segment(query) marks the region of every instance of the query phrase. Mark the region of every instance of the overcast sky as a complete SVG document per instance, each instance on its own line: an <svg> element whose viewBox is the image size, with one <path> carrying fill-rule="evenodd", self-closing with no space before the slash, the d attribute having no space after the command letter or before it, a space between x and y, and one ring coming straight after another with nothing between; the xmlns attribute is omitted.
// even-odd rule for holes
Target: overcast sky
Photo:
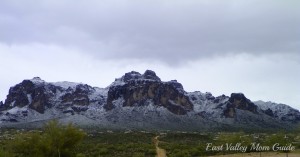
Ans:
<svg viewBox="0 0 300 157"><path fill-rule="evenodd" d="M64 0L0 0L0 100L4 100L10 87L24 80L38 76L48 82L65 81L80 82L100 87L106 87L115 79L132 70L142 73L147 69L154 70L163 81L174 79L183 84L186 91L208 91L217 96L222 94L229 95L234 92L242 92L252 101L261 100L287 104L300 110L300 1L296 0L171 0L88 0L84 1Z"/></svg>

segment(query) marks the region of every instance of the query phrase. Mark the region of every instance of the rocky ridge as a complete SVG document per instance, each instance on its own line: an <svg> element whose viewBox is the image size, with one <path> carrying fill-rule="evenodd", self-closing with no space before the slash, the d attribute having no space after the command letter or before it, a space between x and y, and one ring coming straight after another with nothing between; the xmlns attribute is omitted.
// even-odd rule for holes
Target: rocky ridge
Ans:
<svg viewBox="0 0 300 157"><path fill-rule="evenodd" d="M35 125L53 119L57 119L65 123L72 122L78 125L84 126L105 128L128 129L163 129L186 130L215 130L227 128L246 129L252 128L259 129L268 129L277 128L281 129L292 128L297 125L300 120L300 115L299 111L286 105L260 101L256 102L252 102L241 93L233 93L229 96L222 95L215 98L211 93L193 92L186 92L181 84L174 80L166 82L162 81L153 71L148 70L143 74L133 71L117 79L109 86L105 88L92 87L85 84L66 82L58 82L52 83L46 82L37 77L30 80L25 80L18 84L10 88L9 92L5 101L0 103L0 126L21 126L31 124Z"/></svg>

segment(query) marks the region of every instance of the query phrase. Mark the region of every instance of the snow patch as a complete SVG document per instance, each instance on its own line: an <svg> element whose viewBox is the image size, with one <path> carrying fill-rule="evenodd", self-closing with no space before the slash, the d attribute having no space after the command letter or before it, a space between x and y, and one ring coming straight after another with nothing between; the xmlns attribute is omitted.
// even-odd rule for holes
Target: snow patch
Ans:
<svg viewBox="0 0 300 157"><path fill-rule="evenodd" d="M39 84L44 83L46 82L39 77L35 77L32 79L29 80L35 84Z"/></svg>
<svg viewBox="0 0 300 157"><path fill-rule="evenodd" d="M257 101L253 103L255 103L255 105L257 105L261 110L265 110L264 111L269 109L272 110L272 111L275 116L280 118L285 117L288 115L300 115L299 111L287 105L283 104L279 104L272 102L268 101L268 102L261 101Z"/></svg>
<svg viewBox="0 0 300 157"><path fill-rule="evenodd" d="M61 87L67 89L70 87L70 88L75 89L77 85L80 85L80 83L69 82L67 81L64 81L60 82L54 82L50 83L50 84Z"/></svg>
<svg viewBox="0 0 300 157"><path fill-rule="evenodd" d="M117 79L107 87L106 88L108 89L112 86L122 86L126 83L121 79L120 78L118 79Z"/></svg>
<svg viewBox="0 0 300 157"><path fill-rule="evenodd" d="M15 106L15 102L17 101L13 101L10 105L10 107L11 107Z"/></svg>
<svg viewBox="0 0 300 157"><path fill-rule="evenodd" d="M32 102L32 98L31 94L27 94L27 98L30 105Z"/></svg>
<svg viewBox="0 0 300 157"><path fill-rule="evenodd" d="M16 106L16 107L10 109L6 111L7 113L11 114L15 114L19 113L23 111L26 111L27 110L27 106L23 107L21 107L21 108Z"/></svg>
<svg viewBox="0 0 300 157"><path fill-rule="evenodd" d="M94 87L94 89L95 91L89 95L89 99L92 100L101 100L103 96L104 97L107 97L108 91L110 89L106 88L102 88Z"/></svg>

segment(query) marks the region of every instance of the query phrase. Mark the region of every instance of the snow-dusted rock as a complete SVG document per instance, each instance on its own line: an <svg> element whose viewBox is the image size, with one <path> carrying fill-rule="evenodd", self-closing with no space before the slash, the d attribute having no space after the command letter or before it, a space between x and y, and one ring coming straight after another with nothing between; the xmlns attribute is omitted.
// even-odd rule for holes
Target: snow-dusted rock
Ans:
<svg viewBox="0 0 300 157"><path fill-rule="evenodd" d="M106 128L129 129L135 128L144 129L203 130L234 129L254 129L293 128L300 120L300 115L299 111L286 105L260 101L254 102L247 98L241 93L232 93L230 97L225 95L217 96L213 96L210 92L203 93L199 91L193 92L186 92L181 84L175 80L164 82L151 70L148 70L143 74L133 71L128 73L121 77L116 79L112 84L105 88L92 87L88 85L80 83L64 82L47 82L37 77L29 80L25 80L18 84L10 88L8 95L4 103L0 102L0 126L41 126L40 123L53 119L58 119L64 123L72 122L81 126Z"/></svg>

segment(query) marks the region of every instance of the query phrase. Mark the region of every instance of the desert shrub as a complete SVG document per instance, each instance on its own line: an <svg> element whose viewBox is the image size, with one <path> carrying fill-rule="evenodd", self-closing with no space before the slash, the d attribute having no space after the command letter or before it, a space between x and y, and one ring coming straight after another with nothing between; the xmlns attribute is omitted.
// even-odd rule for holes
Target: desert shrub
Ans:
<svg viewBox="0 0 300 157"><path fill-rule="evenodd" d="M135 152L135 154L134 152L132 156L135 157L144 157L144 153L139 152Z"/></svg>
<svg viewBox="0 0 300 157"><path fill-rule="evenodd" d="M0 149L0 157L12 157L15 156L11 153L2 149Z"/></svg>
<svg viewBox="0 0 300 157"><path fill-rule="evenodd" d="M76 147L82 140L85 135L85 133L76 128L70 124L66 126L61 125L56 121L51 121L45 125L43 133L38 131L21 134L16 135L15 140L11 141L9 144L10 151L16 154L21 157L51 157L76 157Z"/></svg>

